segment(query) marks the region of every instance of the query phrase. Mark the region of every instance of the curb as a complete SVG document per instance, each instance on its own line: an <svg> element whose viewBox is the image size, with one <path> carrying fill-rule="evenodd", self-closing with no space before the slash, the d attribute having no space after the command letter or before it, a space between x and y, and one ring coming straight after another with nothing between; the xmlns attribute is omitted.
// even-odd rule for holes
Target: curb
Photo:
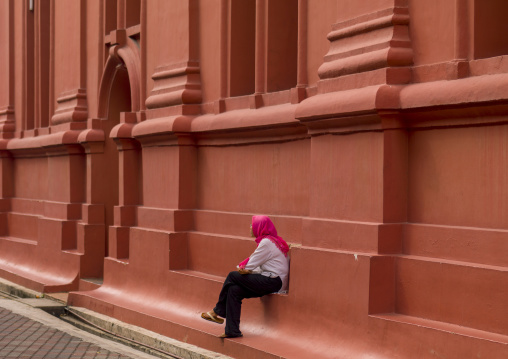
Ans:
<svg viewBox="0 0 508 359"><path fill-rule="evenodd" d="M34 291L11 282L4 279L0 277L0 291L8 294L14 296L21 298L44 298L44 294L39 292Z"/></svg>
<svg viewBox="0 0 508 359"><path fill-rule="evenodd" d="M125 323L113 318L92 311L81 307L68 307L68 311L72 314L77 315L93 325L116 335L120 336L123 343L126 339L158 351L184 359L234 359L228 356L214 352L155 333L146 329ZM157 353L150 351L153 356Z"/></svg>
<svg viewBox="0 0 508 359"><path fill-rule="evenodd" d="M57 298L52 298L51 294L45 295L0 278L0 291L18 298L12 299L32 308L40 309L60 319L61 321L99 337L128 346L142 352L162 358L201 359L232 359L234 358L214 352L161 335L143 328L128 324L96 312L80 307L67 307ZM64 311L68 311L68 315L59 317Z"/></svg>

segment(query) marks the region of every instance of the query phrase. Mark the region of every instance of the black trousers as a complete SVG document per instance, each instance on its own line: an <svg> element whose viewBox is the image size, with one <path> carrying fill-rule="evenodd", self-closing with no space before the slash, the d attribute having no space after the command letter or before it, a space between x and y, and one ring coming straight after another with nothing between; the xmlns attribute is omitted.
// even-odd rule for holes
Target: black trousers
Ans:
<svg viewBox="0 0 508 359"><path fill-rule="evenodd" d="M226 318L225 334L235 336L242 335L239 328L240 322L241 309L242 299L247 298L261 297L261 296L279 291L282 286L282 282L279 277L271 278L258 274L241 274L237 271L233 271L228 274L221 291L219 295L219 299L213 311L218 315Z"/></svg>

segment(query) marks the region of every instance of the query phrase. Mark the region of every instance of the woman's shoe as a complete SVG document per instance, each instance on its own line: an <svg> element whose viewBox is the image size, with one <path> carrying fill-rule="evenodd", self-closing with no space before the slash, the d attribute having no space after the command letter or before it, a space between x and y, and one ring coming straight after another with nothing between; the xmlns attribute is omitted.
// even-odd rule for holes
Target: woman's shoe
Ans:
<svg viewBox="0 0 508 359"><path fill-rule="evenodd" d="M223 324L224 323L224 319L218 317L213 315L210 310L210 312L204 313L201 314L201 317L206 320L219 324Z"/></svg>

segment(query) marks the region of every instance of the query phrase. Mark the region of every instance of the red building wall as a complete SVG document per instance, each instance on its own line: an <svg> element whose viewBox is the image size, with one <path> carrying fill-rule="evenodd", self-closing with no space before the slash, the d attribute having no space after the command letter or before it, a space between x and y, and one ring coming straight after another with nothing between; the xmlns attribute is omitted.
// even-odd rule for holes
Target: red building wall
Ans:
<svg viewBox="0 0 508 359"><path fill-rule="evenodd" d="M80 306L237 358L435 358L503 358L508 355L507 190L508 45L504 17L508 7L504 0L361 0L117 0L35 0L31 10L28 1L3 0L0 4L0 277L45 293L69 292L69 305ZM291 247L290 292L244 301L242 319L243 339L219 341L220 328L199 318L200 312L213 306L225 275L255 249L247 230L253 214L268 214Z"/></svg>

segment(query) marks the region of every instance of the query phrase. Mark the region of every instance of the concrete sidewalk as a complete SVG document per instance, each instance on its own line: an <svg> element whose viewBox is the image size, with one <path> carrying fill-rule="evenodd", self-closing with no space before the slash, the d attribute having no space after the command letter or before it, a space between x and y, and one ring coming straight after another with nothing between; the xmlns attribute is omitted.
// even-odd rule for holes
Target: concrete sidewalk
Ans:
<svg viewBox="0 0 508 359"><path fill-rule="evenodd" d="M231 359L230 357L175 340L155 333L82 308L66 308L64 303L46 297L41 293L35 292L0 278L0 358L35 358L76 359L80 358L151 359L169 358L188 359ZM74 314L58 318L65 309ZM85 322L76 318L80 316Z"/></svg>

